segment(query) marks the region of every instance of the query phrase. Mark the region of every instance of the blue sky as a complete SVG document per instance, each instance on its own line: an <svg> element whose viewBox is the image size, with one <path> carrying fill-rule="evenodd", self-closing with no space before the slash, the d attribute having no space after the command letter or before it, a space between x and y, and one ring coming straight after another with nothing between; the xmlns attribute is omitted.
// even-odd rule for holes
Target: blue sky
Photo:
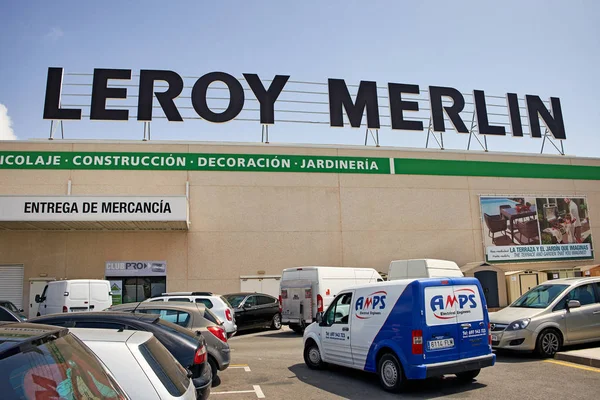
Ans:
<svg viewBox="0 0 600 400"><path fill-rule="evenodd" d="M0 103L6 107L15 135L20 139L48 137L50 122L42 119L47 67L62 66L66 72L92 73L94 68L151 69L170 69L184 76L200 76L211 71L223 71L238 77L243 73L257 73L265 80L277 74L286 74L295 80L327 83L327 78L344 78L348 84L356 84L361 80L375 80L380 87L392 82L455 87L465 93L479 88L494 96L511 92L561 98L567 133L566 154L600 157L600 116L598 66L600 62L600 29L597 23L600 1L515 1L493 2L471 1L375 2L353 1L170 2L158 1L130 2L108 0L101 2L63 1L2 2L0 6ZM152 123L153 140L261 141L259 123L237 121L219 125L199 120L173 123L157 120ZM271 142L361 144L364 140L364 129L336 129L323 125L276 123L270 130ZM142 124L132 119L128 122L100 122L84 120L65 123L65 138L142 139ZM379 135L383 146L424 147L426 132L393 131L383 127ZM541 139L502 137L488 140L490 150L540 152ZM443 138L447 148L466 149L467 136L448 131ZM189 99L178 99L178 105L189 106ZM275 113L276 120L289 116ZM79 102L89 102L89 98L77 98ZM549 146L547 153L557 153Z"/></svg>

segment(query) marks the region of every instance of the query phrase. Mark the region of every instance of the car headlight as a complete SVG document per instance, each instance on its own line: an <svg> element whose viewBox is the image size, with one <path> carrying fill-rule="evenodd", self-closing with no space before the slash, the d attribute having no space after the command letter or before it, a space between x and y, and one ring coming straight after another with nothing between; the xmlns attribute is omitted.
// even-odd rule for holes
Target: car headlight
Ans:
<svg viewBox="0 0 600 400"><path fill-rule="evenodd" d="M508 326L505 331L514 331L524 329L528 326L530 322L530 318L525 318L527 319L522 319L515 321L508 325Z"/></svg>

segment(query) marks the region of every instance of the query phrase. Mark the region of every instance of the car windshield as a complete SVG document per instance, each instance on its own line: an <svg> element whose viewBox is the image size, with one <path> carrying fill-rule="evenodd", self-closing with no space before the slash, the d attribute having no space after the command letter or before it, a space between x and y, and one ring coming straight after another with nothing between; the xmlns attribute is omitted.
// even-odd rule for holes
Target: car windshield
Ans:
<svg viewBox="0 0 600 400"><path fill-rule="evenodd" d="M224 296L232 307L233 308L237 308L240 304L246 297L245 295L226 295L228 296Z"/></svg>
<svg viewBox="0 0 600 400"><path fill-rule="evenodd" d="M511 307L530 308L546 308L564 291L568 288L568 285L560 284L550 284L546 285L541 285L532 289L523 295L512 304Z"/></svg>
<svg viewBox="0 0 600 400"><path fill-rule="evenodd" d="M8 301L3 301L5 302L0 302L0 306L4 307L8 309L13 312L18 313L19 311L13 303Z"/></svg>
<svg viewBox="0 0 600 400"><path fill-rule="evenodd" d="M224 296L220 296L221 300L230 308L233 308L228 299Z"/></svg>
<svg viewBox="0 0 600 400"><path fill-rule="evenodd" d="M0 369L2 373L0 380L0 390L2 394L2 399L38 399L42 398L55 399L115 399L124 400L128 398L124 392L105 367L87 347L71 334L56 339L36 346L34 345L0 361Z"/></svg>

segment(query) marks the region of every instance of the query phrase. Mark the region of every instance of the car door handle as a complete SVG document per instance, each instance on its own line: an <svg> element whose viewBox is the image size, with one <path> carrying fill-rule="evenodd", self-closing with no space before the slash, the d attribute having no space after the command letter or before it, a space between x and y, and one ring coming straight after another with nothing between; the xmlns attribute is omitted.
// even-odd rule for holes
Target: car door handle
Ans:
<svg viewBox="0 0 600 400"><path fill-rule="evenodd" d="M469 323L463 323L465 324L461 324L461 326L464 330L465 329L471 328L471 324Z"/></svg>
<svg viewBox="0 0 600 400"><path fill-rule="evenodd" d="M344 327L343 326L342 331L349 331L349 328L348 327Z"/></svg>
<svg viewBox="0 0 600 400"><path fill-rule="evenodd" d="M600 310L596 311L595 312L594 310L593 315L600 314Z"/></svg>

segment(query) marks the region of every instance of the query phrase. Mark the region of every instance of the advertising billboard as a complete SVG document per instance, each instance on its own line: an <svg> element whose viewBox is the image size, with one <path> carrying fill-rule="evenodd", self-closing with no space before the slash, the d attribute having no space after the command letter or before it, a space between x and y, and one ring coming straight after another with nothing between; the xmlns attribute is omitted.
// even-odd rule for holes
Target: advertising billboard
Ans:
<svg viewBox="0 0 600 400"><path fill-rule="evenodd" d="M484 249L486 261L494 263L511 263L541 261L557 261L593 259L593 246L587 199L581 196L518 196L480 196L480 204L482 221Z"/></svg>

